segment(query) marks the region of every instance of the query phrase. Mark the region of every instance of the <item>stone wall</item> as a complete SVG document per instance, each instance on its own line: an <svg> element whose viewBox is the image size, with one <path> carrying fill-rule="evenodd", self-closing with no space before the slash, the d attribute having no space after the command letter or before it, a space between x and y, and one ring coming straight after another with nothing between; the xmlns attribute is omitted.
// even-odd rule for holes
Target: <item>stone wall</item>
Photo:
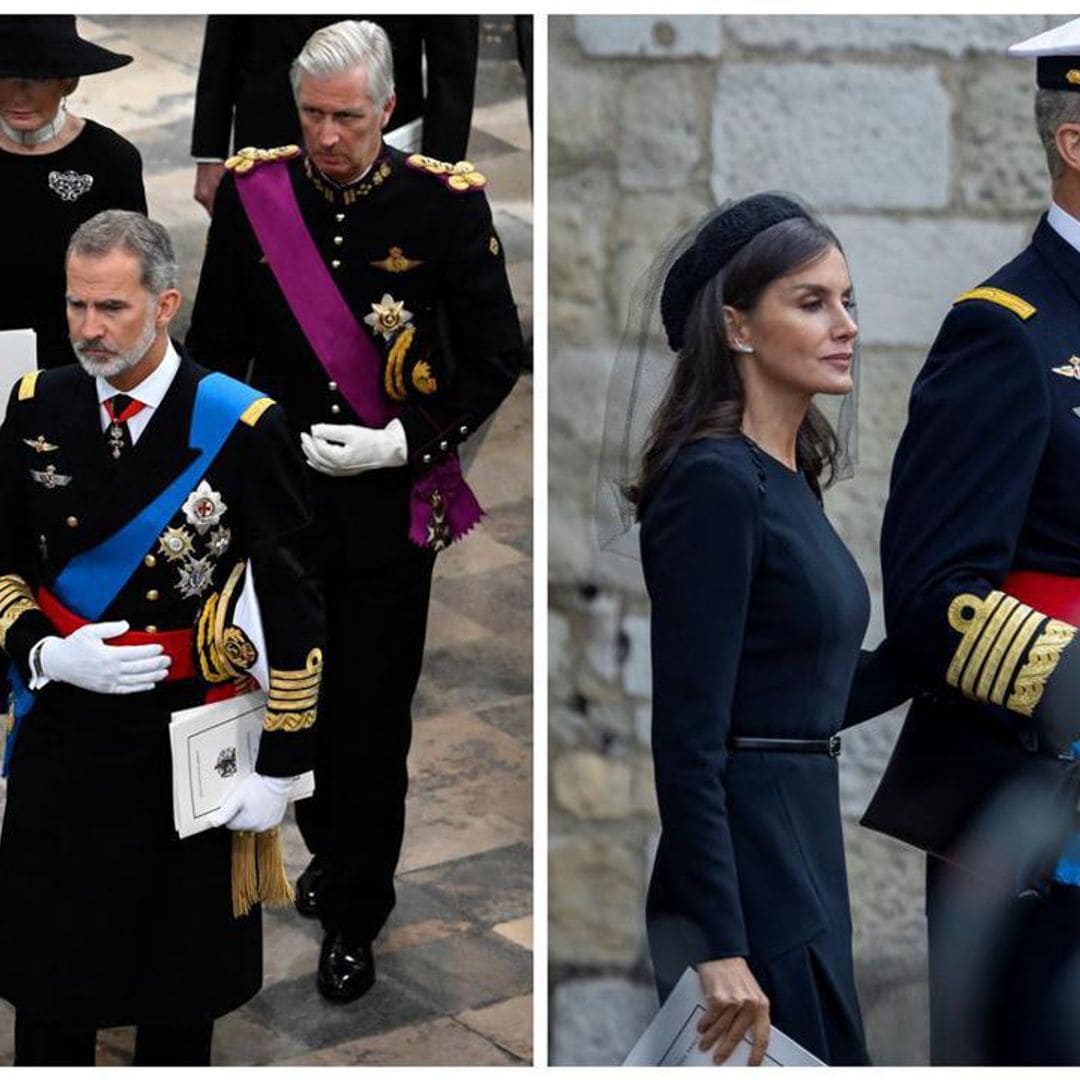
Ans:
<svg viewBox="0 0 1080 1080"><path fill-rule="evenodd" d="M663 242L722 199L769 187L798 191L824 214L846 247L860 303L862 351L859 473L827 496L827 509L869 579L875 604L868 644L881 638L877 545L890 462L905 416L910 385L951 300L1021 248L1048 196L1045 166L1032 121L1033 67L1004 57L1005 46L1064 20L1064 16L746 16L552 17L549 30L550 158L550 922L552 1062L607 1063L619 1061L655 1008L643 942L643 895L657 830L649 751L648 609L637 562L598 553L591 531L596 467L608 379L631 289ZM919 1064L927 1059L921 857L856 825L897 732L898 714L846 735L841 779L854 917L857 974L873 1057L880 1064Z"/></svg>

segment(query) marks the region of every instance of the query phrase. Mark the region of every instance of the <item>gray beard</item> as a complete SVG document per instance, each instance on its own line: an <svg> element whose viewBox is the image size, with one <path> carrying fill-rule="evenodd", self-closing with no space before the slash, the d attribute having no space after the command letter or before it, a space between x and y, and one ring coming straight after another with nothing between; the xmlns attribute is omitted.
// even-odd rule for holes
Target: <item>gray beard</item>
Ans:
<svg viewBox="0 0 1080 1080"><path fill-rule="evenodd" d="M108 379L114 378L136 366L144 357L153 343L156 336L156 320L154 311L151 307L138 340L129 350L116 354L108 359L99 361L84 355L81 350L94 342L80 342L72 341L72 347L81 366L90 376Z"/></svg>

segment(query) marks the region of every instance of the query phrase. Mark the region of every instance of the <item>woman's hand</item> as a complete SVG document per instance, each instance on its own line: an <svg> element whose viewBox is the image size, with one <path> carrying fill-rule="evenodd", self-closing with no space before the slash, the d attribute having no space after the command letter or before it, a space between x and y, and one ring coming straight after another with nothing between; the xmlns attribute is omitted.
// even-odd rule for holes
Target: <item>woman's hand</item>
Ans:
<svg viewBox="0 0 1080 1080"><path fill-rule="evenodd" d="M732 1053L748 1030L753 1030L753 1044L748 1064L756 1066L762 1063L768 1042L770 1026L769 1002L743 957L732 957L696 965L708 1010L698 1025L700 1050L707 1051L714 1047L713 1062L721 1065Z"/></svg>

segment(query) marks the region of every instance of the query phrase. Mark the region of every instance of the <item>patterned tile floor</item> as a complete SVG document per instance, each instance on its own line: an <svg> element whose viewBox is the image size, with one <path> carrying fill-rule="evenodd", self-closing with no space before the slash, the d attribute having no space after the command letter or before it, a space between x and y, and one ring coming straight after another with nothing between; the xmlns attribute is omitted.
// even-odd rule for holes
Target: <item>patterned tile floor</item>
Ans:
<svg viewBox="0 0 1080 1080"><path fill-rule="evenodd" d="M531 1060L532 1020L531 882L532 608L531 382L524 378L495 418L469 474L488 516L472 538L441 556L436 571L425 668L417 697L406 842L398 883L399 904L377 946L378 984L362 1001L341 1007L323 1002L313 987L320 928L290 911L265 914L265 984L261 995L217 1024L212 1061L219 1065L282 1064L342 1065L523 1064ZM137 61L122 71L84 80L71 109L118 129L139 146L144 158L151 214L171 228L185 272L185 293L192 297L208 218L191 197L194 170L186 154L203 19L192 16L93 16L79 19L83 35L135 56ZM527 334L531 323L532 220L529 137L521 74L504 35L506 19L487 16L469 155L489 177L489 191ZM99 1036L98 1064L130 1062L133 1030L112 1028ZM307 861L296 826L288 825L286 859L294 877ZM0 1064L12 1058L11 1010L0 1002Z"/></svg>

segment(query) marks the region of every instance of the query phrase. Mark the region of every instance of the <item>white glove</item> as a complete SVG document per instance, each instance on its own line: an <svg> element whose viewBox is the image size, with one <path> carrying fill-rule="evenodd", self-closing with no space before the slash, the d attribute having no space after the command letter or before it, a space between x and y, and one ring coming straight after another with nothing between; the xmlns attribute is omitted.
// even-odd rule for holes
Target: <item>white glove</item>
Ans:
<svg viewBox="0 0 1080 1080"><path fill-rule="evenodd" d="M50 636L43 640L38 651L38 665L44 678L39 685L49 680L68 683L85 690L103 694L128 694L148 691L167 676L171 660L160 644L117 646L105 644L105 639L116 637L130 630L127 621L87 624L64 638Z"/></svg>
<svg viewBox="0 0 1080 1080"><path fill-rule="evenodd" d="M408 452L404 427L396 418L381 430L354 425L314 424L310 433L301 433L302 448L308 463L316 471L332 477L351 476L367 470L407 465Z"/></svg>
<svg viewBox="0 0 1080 1080"><path fill-rule="evenodd" d="M262 832L277 826L283 818L295 778L270 777L252 773L235 786L218 809L209 818L211 825L217 827L224 825L234 831L245 831Z"/></svg>

